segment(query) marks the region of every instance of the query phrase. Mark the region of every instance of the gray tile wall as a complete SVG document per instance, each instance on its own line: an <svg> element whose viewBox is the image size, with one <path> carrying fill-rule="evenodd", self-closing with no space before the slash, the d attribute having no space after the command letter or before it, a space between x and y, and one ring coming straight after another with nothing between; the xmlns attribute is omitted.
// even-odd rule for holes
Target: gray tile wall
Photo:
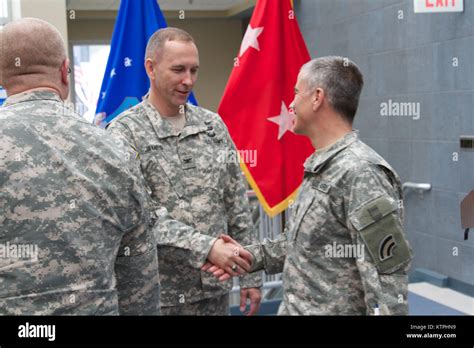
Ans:
<svg viewBox="0 0 474 348"><path fill-rule="evenodd" d="M295 8L299 24L312 57L335 55L349 57L359 65L365 77L365 85L355 123L355 128L360 130L361 138L382 155L397 170L403 181L432 183L432 191L421 195L407 190L405 198L407 235L415 251L414 268L425 268L474 285L474 230L469 241L464 241L460 218L460 202L474 187L474 151L461 150L459 146L459 135L474 134L474 0L464 0L464 13L415 14L413 10L413 0L295 0ZM390 99L394 102L420 102L420 117L417 121L410 117L381 117L380 104ZM458 58L458 67L453 66L453 58ZM453 162L453 153L457 153L458 160ZM457 248L458 256L453 256L453 248Z"/></svg>

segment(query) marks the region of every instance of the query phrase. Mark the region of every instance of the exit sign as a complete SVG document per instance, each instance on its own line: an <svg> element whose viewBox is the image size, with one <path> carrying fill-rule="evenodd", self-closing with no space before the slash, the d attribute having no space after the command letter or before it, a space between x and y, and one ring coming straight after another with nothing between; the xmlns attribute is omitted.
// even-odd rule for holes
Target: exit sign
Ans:
<svg viewBox="0 0 474 348"><path fill-rule="evenodd" d="M414 13L432 13L453 12L463 12L463 0L414 0Z"/></svg>

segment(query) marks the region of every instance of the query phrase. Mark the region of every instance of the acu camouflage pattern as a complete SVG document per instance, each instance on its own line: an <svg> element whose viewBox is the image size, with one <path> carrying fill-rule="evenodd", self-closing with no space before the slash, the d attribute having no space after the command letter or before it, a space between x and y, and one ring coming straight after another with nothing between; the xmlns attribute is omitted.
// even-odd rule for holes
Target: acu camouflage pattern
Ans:
<svg viewBox="0 0 474 348"><path fill-rule="evenodd" d="M358 139L358 132L351 132L322 153L316 152L306 160L304 180L295 203L292 207L291 217L285 233L276 241L266 241L261 245L253 245L248 248L255 256L254 270L265 268L273 273L283 270L284 298L279 310L280 315L373 315L377 305L381 314L402 315L408 314L407 296L408 292L408 271L412 257L411 250L406 241L403 229L403 210L401 185L399 177L386 161L373 150ZM380 271L361 237L361 232L354 227L355 216L377 199L385 201L396 207L391 212L393 219L391 225L385 225L389 230L397 231L402 243L393 250L394 254L406 250L405 254L397 265L388 271ZM327 257L325 246L333 245L363 245L363 257ZM381 234L387 233L382 227L375 231Z"/></svg>
<svg viewBox="0 0 474 348"><path fill-rule="evenodd" d="M159 314L159 285L157 255L153 235L148 227L146 191L140 174L136 155L127 143L86 122L66 106L55 93L47 91L36 91L10 96L0 110L0 243L37 245L38 251L37 258L22 259L14 258L0 258L0 315L76 315Z"/></svg>
<svg viewBox="0 0 474 348"><path fill-rule="evenodd" d="M232 280L220 282L211 274L200 270L216 238L222 233L228 234L244 246L257 242L257 235L252 223L249 204L238 161L229 164L217 159L224 153L236 150L225 125L217 114L202 108L188 104L184 107L186 114L186 124L180 132L176 132L170 123L162 118L146 97L143 102L120 115L107 129L124 136L139 153L142 171L159 215L169 213L171 217L191 227L182 227L178 230L156 229L160 270L161 296L161 306L172 306L185 305L205 299L227 294L232 287ZM262 283L260 274L251 274L239 279L242 288L260 287Z"/></svg>
<svg viewBox="0 0 474 348"><path fill-rule="evenodd" d="M161 315L200 316L206 316L215 315L219 316L228 315L230 311L229 302L230 297L229 294L222 295L222 296L206 299L183 306L161 307Z"/></svg>

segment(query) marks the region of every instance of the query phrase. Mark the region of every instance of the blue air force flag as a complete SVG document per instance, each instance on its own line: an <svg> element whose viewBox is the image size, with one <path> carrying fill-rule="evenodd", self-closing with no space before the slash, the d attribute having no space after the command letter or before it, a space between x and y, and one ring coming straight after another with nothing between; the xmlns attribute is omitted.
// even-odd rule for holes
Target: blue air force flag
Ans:
<svg viewBox="0 0 474 348"><path fill-rule="evenodd" d="M6 92L2 87L1 85L0 88L0 107L6 99L7 97Z"/></svg>
<svg viewBox="0 0 474 348"><path fill-rule="evenodd" d="M144 66L144 59L147 42L154 32L167 26L165 19L156 0L121 0L112 38L110 54L108 60L102 84L96 112L96 124L104 126L123 111L139 103L149 90L149 81ZM195 104L194 98L191 94L190 99Z"/></svg>

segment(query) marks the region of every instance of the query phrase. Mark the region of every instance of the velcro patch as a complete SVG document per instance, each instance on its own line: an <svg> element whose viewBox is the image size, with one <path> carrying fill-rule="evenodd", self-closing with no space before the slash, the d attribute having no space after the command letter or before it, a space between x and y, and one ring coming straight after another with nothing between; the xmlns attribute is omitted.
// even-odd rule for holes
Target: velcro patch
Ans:
<svg viewBox="0 0 474 348"><path fill-rule="evenodd" d="M383 216L383 215L380 210L378 206L377 207L376 205L371 207L367 210L370 215L374 221L376 221L380 220Z"/></svg>
<svg viewBox="0 0 474 348"><path fill-rule="evenodd" d="M412 259L412 254L405 237L402 225L396 212L398 208L398 204L392 198L385 196L381 196L367 203L355 211L350 217L351 222L366 246L378 270L382 274L390 274L396 271L408 263Z"/></svg>
<svg viewBox="0 0 474 348"><path fill-rule="evenodd" d="M350 219L356 229L360 231L371 224L381 219L387 215L398 209L398 205L396 201L383 196L371 201L360 207L353 213Z"/></svg>
<svg viewBox="0 0 474 348"><path fill-rule="evenodd" d="M327 194L330 190L331 189L331 185L329 183L322 181L318 181L320 182L314 182L312 183L312 187L317 190Z"/></svg>

